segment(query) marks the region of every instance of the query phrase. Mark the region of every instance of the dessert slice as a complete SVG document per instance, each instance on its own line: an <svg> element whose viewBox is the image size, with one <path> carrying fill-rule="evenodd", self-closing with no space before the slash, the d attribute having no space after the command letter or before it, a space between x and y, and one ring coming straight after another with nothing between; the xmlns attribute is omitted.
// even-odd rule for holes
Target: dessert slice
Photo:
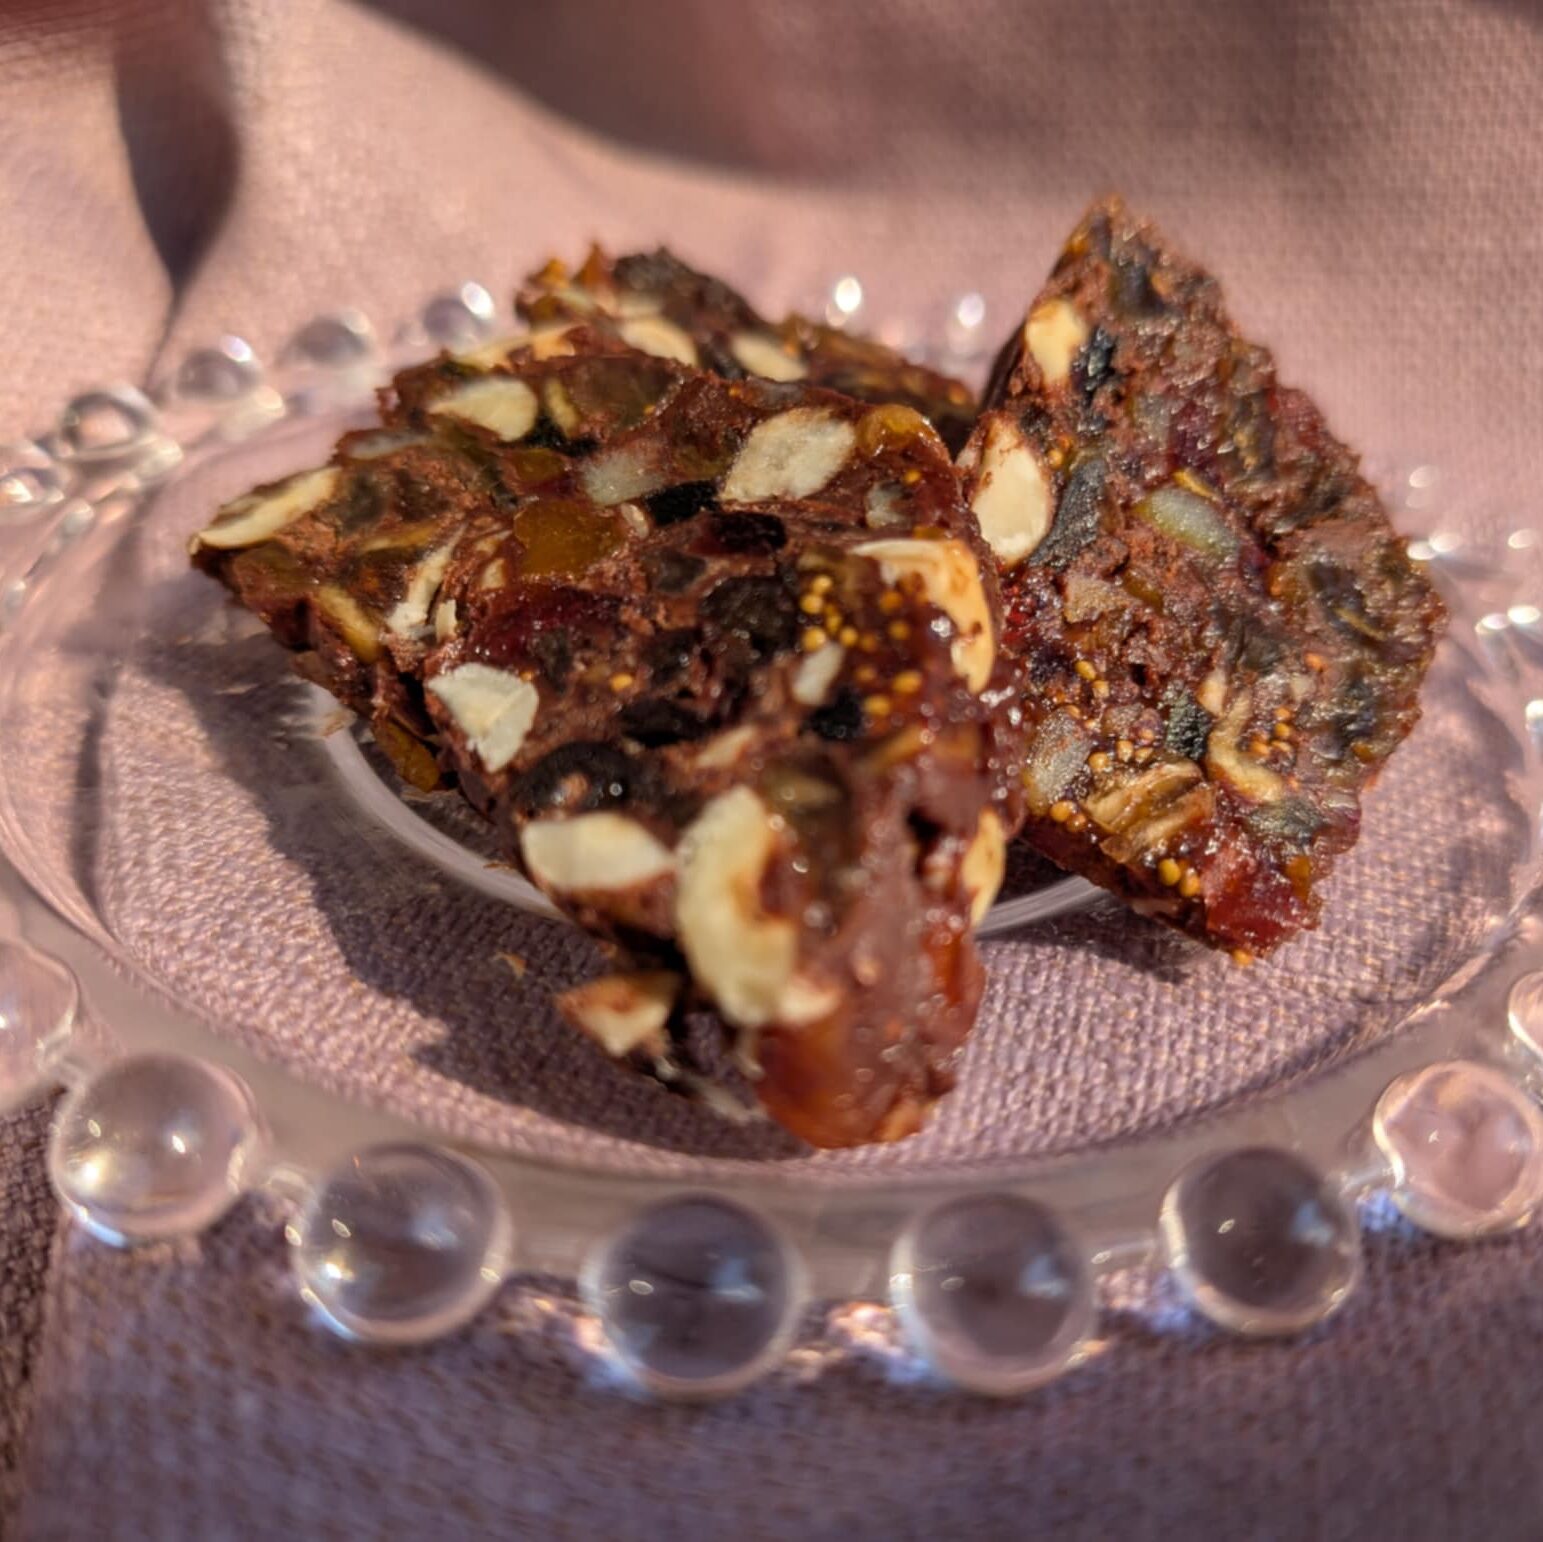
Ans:
<svg viewBox="0 0 1543 1542"><path fill-rule="evenodd" d="M1009 668L997 658L996 585L943 444L921 415L901 405L870 406L802 384L729 380L623 347L609 331L576 327L560 343L435 362L397 377L380 429L344 437L331 464L236 499L193 541L193 555L298 654L298 668L370 719L382 750L420 787L447 777L493 823L524 872L581 924L621 944L638 967L570 993L565 1010L610 1051L680 1083L693 1077L687 1012L714 1008L767 1111L813 1144L846 1145L908 1134L946 1087L982 990L971 926L994 899L1018 808Z"/></svg>
<svg viewBox="0 0 1543 1542"><path fill-rule="evenodd" d="M1418 691L1444 617L1441 603L1410 558L1352 452L1334 437L1307 396L1278 382L1270 353L1241 337L1225 311L1218 283L1114 199L1093 206L1069 241L1045 287L999 356L981 419L961 459L971 505L1003 575L1005 643L1025 668L1027 839L1043 854L1208 943L1252 955L1318 922L1324 876L1359 833L1361 795L1418 718Z"/></svg>
<svg viewBox="0 0 1543 1542"><path fill-rule="evenodd" d="M865 402L908 405L928 418L952 451L964 445L976 414L975 394L962 383L916 363L877 341L793 315L775 323L763 319L740 294L721 281L693 270L666 250L609 259L597 246L575 274L554 259L527 280L516 297L516 311L535 328L552 329L580 320L609 328L635 348L734 378L753 376L781 382L799 381L836 390Z"/></svg>

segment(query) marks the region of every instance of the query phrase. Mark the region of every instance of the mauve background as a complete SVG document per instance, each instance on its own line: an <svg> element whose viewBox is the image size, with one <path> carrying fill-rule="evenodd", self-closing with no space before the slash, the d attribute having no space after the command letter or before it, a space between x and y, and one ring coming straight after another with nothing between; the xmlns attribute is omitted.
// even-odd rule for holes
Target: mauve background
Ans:
<svg viewBox="0 0 1543 1542"><path fill-rule="evenodd" d="M1543 13L1530 3L1065 3L947 0L510 4L395 0L372 9L322 0L0 1L1 438L38 427L72 389L107 378L150 379L183 348L234 327L270 358L299 320L341 302L398 318L435 287L474 274L498 293L546 251L667 238L776 307L838 267L863 274L878 310L918 315L954 291L980 287L999 316L1021 303L1090 192L1120 186L1225 273L1235 308L1354 443L1419 452L1443 467L1469 522L1533 515L1539 469ZM0 1224L0 1459L13 1529L26 1537L487 1535L1064 1536L1529 1537L1543 1534L1535 1433L1543 1332L1539 1234L1463 1251L1385 1231L1371 1238L1367 1284L1334 1327L1289 1350L1167 1334L1138 1318L1113 1324L1114 1351L1040 1397L1006 1407L886 1383L856 1355L800 1386L780 1377L721 1407L649 1410L584 1384L549 1338L506 1311L433 1353L372 1358L320 1341L293 1311L273 1226L244 1211L202 1242L125 1257L58 1230L39 1171L43 1114L0 1125L7 1203Z"/></svg>

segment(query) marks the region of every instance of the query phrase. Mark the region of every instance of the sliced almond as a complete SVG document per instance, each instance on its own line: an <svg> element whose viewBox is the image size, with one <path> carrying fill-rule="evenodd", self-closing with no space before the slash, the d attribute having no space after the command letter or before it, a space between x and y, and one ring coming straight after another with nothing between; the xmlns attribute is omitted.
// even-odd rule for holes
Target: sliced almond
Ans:
<svg viewBox="0 0 1543 1542"><path fill-rule="evenodd" d="M326 502L337 491L342 474L338 467L330 466L299 473L266 490L247 494L225 505L219 512L214 523L193 538L191 548L237 549L259 544Z"/></svg>
<svg viewBox="0 0 1543 1542"><path fill-rule="evenodd" d="M695 977L712 996L726 1019L740 1028L757 1028L777 1019L784 993L794 975L798 935L793 921L764 914L760 895L761 879L778 840L769 812L755 792L738 786L711 800L687 831L681 843L675 913L678 936Z"/></svg>
<svg viewBox="0 0 1543 1542"><path fill-rule="evenodd" d="M425 689L443 704L455 724L490 772L500 772L516 757L535 720L540 698L534 685L517 674L480 663L466 663L429 679Z"/></svg>
<svg viewBox="0 0 1543 1542"><path fill-rule="evenodd" d="M1054 516L1054 500L1051 485L1037 454L1014 419L1006 414L993 417L988 427L971 504L986 543L1004 567L1011 568L1033 553L1050 529Z"/></svg>
<svg viewBox="0 0 1543 1542"><path fill-rule="evenodd" d="M442 602L436 607L434 615L434 628L436 641L442 643L454 637L458 629L458 612L457 603L453 598Z"/></svg>
<svg viewBox="0 0 1543 1542"><path fill-rule="evenodd" d="M432 404L428 409L431 414L447 416L485 428L507 442L524 438L535 425L538 414L536 395L523 381L508 376L487 376L461 385Z"/></svg>
<svg viewBox="0 0 1543 1542"><path fill-rule="evenodd" d="M807 366L803 359L791 353L774 337L764 332L744 332L733 335L728 346L735 359L748 373L778 382L799 381L807 376Z"/></svg>
<svg viewBox="0 0 1543 1542"><path fill-rule="evenodd" d="M580 475L585 491L593 502L603 507L609 507L648 495L664 487L670 476L662 469L656 448L647 443L623 443L597 451L583 463Z"/></svg>
<svg viewBox="0 0 1543 1542"><path fill-rule="evenodd" d="M693 757L695 766L706 769L726 769L734 764L746 748L756 737L756 730L749 726L741 726L720 733L704 741Z"/></svg>
<svg viewBox="0 0 1543 1542"><path fill-rule="evenodd" d="M792 698L804 705L814 707L824 702L831 686L839 675L846 650L839 644L830 642L803 657L795 673L791 689Z"/></svg>
<svg viewBox="0 0 1543 1542"><path fill-rule="evenodd" d="M665 1054L668 1046L664 1029L683 984L681 976L669 971L641 971L612 975L577 986L558 995L554 1001L566 1019L594 1039L611 1057L622 1058L639 1051L653 1057Z"/></svg>
<svg viewBox="0 0 1543 1542"><path fill-rule="evenodd" d="M848 461L857 442L854 426L826 408L799 407L763 421L750 433L725 477L720 494L728 502L751 502L780 497L805 498L822 489Z"/></svg>
<svg viewBox="0 0 1543 1542"><path fill-rule="evenodd" d="M542 389L542 404L548 416L566 437L572 438L576 436L582 423L580 415L567 391L557 378L549 377L544 383Z"/></svg>
<svg viewBox="0 0 1543 1542"><path fill-rule="evenodd" d="M413 639L427 626L430 612L457 544L452 539L430 553L412 572L403 598L392 610L386 620L386 631L399 638Z"/></svg>
<svg viewBox="0 0 1543 1542"><path fill-rule="evenodd" d="M1006 844L1003 826L995 810L987 809L981 813L976 834L961 861L960 874L965 889L970 898L972 924L978 926L994 904L1005 876Z"/></svg>
<svg viewBox="0 0 1543 1542"><path fill-rule="evenodd" d="M330 621L356 656L367 664L374 663L381 655L380 633L376 623L352 595L337 585L325 584L316 591L313 602L317 610Z"/></svg>
<svg viewBox="0 0 1543 1542"><path fill-rule="evenodd" d="M520 332L489 340L469 350L453 355L455 361L478 369L492 369L506 362L510 354L530 342L530 333Z"/></svg>
<svg viewBox="0 0 1543 1542"><path fill-rule="evenodd" d="M544 361L552 358L572 356L575 351L572 339L573 327L565 325L538 328L530 334L528 345L532 358L538 361Z"/></svg>
<svg viewBox="0 0 1543 1542"><path fill-rule="evenodd" d="M911 575L919 579L927 599L952 619L957 633L950 649L955 668L972 692L979 694L990 680L996 652L990 613L976 558L968 546L957 540L888 539L863 543L854 548L855 554L877 560L886 583L893 585Z"/></svg>
<svg viewBox="0 0 1543 1542"><path fill-rule="evenodd" d="M653 356L677 361L693 368L699 360L695 343L684 330L662 316L650 314L635 316L620 322L617 329L620 336L631 347Z"/></svg>
<svg viewBox="0 0 1543 1542"><path fill-rule="evenodd" d="M670 874L676 865L672 852L636 820L610 812L596 812L565 819L547 819L530 824L521 835L521 847L527 868L537 881L558 892L599 893L630 889Z"/></svg>
<svg viewBox="0 0 1543 1542"><path fill-rule="evenodd" d="M1047 386L1056 386L1068 380L1073 359L1090 336L1087 325L1070 301L1058 298L1044 302L1029 315L1023 327L1024 343L1036 363Z"/></svg>

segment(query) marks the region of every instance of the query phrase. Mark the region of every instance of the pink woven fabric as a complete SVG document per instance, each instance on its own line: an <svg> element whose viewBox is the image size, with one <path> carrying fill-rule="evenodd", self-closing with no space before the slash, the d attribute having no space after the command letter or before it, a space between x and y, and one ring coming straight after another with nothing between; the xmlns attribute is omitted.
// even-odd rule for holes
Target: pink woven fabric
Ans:
<svg viewBox="0 0 1543 1542"><path fill-rule="evenodd" d="M108 378L154 379L188 347L234 328L269 358L308 315L346 302L388 324L437 287L475 276L499 294L545 254L660 240L739 281L769 308L805 299L837 270L862 274L876 313L926 317L956 291L977 287L1004 321L1032 290L1084 201L1117 186L1225 275L1235 310L1355 444L1435 460L1468 524L1525 523L1538 485L1543 293L1538 286L1543 26L1526 3L1151 1L890 0L881 7L695 0L529 7L394 0L371 11L331 0L14 0L0 9L0 195L9 216L0 279L13 303L0 354L0 439L41 427L70 390ZM46 1280L35 1117L0 1147L12 1203L1 1232L0 1461L20 1450L21 1533L34 1536L491 1535L973 1535L1172 1536L1179 1527L1247 1536L1533 1536L1543 1528L1528 1416L1539 1335L1536 1237L1460 1252L1380 1233L1362 1293L1339 1323L1297 1348L1261 1350L1120 1321L1093 1367L1030 1402L1009 1409L883 1383L857 1355L802 1379L792 1370L720 1409L659 1411L584 1384L567 1349L514 1304L455 1344L421 1354L371 1358L317 1340L284 1285L276 1228L252 1206L199 1245L125 1257L62 1232ZM1082 1004L1090 1041L1035 1093L1062 1144L1120 1125L1087 1105L1088 1063L1131 1046L1101 1031L1121 984L1111 975L1103 998ZM1132 1060L1139 1107L1178 1112L1208 1096L1191 1059ZM1029 1010L1035 944L1002 944L992 959L1012 1010ZM1471 874L1418 872L1444 915ZM1262 1056L1264 1080L1287 1074L1289 1057Z"/></svg>

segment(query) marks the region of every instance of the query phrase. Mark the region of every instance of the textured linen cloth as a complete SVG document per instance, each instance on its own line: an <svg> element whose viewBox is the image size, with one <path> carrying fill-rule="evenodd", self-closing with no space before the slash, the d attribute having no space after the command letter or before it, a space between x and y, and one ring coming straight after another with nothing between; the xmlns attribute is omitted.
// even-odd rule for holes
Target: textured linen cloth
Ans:
<svg viewBox="0 0 1543 1542"><path fill-rule="evenodd" d="M999 325L1023 305L1088 196L1117 186L1224 276L1235 312L1353 443L1433 460L1455 498L1451 519L1489 530L1534 514L1540 409L1543 20L1528 3L1013 3L1009 0L512 5L396 0L372 10L318 0L16 0L0 5L0 282L11 306L0 346L0 439L42 427L72 389L109 379L154 381L190 347L235 329L268 358L316 311L355 304L387 328L436 289L475 276L503 300L517 273L599 235L615 250L662 239L741 283L767 310L808 301L836 271L862 274L875 316L932 317L950 294L979 288ZM41 1178L42 1115L6 1124L0 1154L9 1203L0 1226L0 1494L22 1536L513 1535L1122 1535L1509 1537L1543 1533L1531 1418L1543 1330L1538 1234L1464 1250L1375 1231L1363 1288L1335 1323L1294 1346L1248 1346L1132 1311L1106 1324L1107 1353L1047 1392L1007 1407L887 1381L861 1352L801 1360L738 1399L706 1409L650 1408L590 1383L563 1335L517 1293L457 1341L418 1354L370 1355L322 1341L293 1302L274 1217L249 1204L201 1242L121 1256L55 1225ZM1193 1060L1144 1067L1165 1108L1205 1101ZM992 966L1026 990L1020 948L1007 942ZM1049 1121L1084 1136L1072 1090Z"/></svg>

